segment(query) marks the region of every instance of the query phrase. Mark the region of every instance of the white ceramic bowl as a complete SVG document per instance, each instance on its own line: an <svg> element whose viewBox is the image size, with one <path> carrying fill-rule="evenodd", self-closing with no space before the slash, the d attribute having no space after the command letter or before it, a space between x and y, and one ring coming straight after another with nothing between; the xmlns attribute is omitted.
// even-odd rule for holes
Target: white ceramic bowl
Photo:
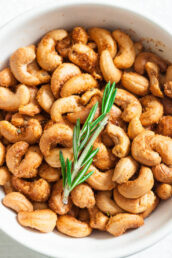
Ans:
<svg viewBox="0 0 172 258"><path fill-rule="evenodd" d="M120 28L127 30L134 38L154 39L145 44L157 51L159 48L163 50L160 54L167 58L172 60L172 52L170 48L172 45L172 38L166 27L162 27L155 19L151 20L127 9L122 8L110 1L100 1L93 0L89 2L84 0L80 3L75 0L71 0L66 2L60 1L54 6L44 6L34 10L27 12L13 20L0 30L0 55L1 59L0 68L5 66L10 55L16 48L35 42L43 35L50 30L57 28L71 28L74 26L79 25L87 27L94 26L106 27L111 29ZM65 236L57 232L47 234L43 234L21 227L16 220L16 214L6 208L0 203L0 228L10 236L22 244L34 250L47 255L62 258L81 258L90 258L94 257L105 258L123 257L137 252L153 244L165 236L172 228L172 199L161 204L156 211L145 221L145 225L137 230L131 231L117 238L113 237L107 233L94 232L90 237L82 239L76 239ZM0 201L4 195L0 189ZM161 39L161 42L156 42Z"/></svg>

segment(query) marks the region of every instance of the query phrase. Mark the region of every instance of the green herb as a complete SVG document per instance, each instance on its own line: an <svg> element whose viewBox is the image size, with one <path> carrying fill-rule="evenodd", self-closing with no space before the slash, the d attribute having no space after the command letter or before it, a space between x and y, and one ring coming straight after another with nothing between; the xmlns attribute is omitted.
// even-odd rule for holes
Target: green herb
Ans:
<svg viewBox="0 0 172 258"><path fill-rule="evenodd" d="M64 192L63 203L66 204L68 203L68 198L71 191L78 185L82 183L90 177L94 172L94 171L87 173L88 170L93 161L94 156L96 155L99 150L98 148L93 151L93 144L96 139L99 135L107 123L109 117L108 113L109 113L112 107L117 91L115 87L115 82L111 85L109 81L106 86L104 92L102 102L101 114L98 118L93 121L98 106L98 102L93 106L81 130L80 120L78 119L73 132L73 147L74 159L73 164L68 158L65 162L62 151L60 151L60 158L63 183Z"/></svg>

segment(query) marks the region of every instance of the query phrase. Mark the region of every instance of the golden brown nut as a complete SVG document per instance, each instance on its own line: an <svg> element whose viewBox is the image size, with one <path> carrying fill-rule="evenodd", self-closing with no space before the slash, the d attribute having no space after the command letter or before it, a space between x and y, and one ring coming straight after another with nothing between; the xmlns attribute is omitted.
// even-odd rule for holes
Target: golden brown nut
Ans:
<svg viewBox="0 0 172 258"><path fill-rule="evenodd" d="M133 118L129 123L128 128L128 132L127 132L129 137L131 138L129 139L134 139L138 134L142 133L145 129L142 125L142 124L139 117L137 116Z"/></svg>
<svg viewBox="0 0 172 258"><path fill-rule="evenodd" d="M68 36L63 39L57 42L56 47L57 50L60 55L61 56L65 58L69 57L68 56L69 51L72 43L71 40L70 36Z"/></svg>
<svg viewBox="0 0 172 258"><path fill-rule="evenodd" d="M2 166L4 167L0 167L0 186L2 186L6 185L6 182L7 184L10 180L10 174L7 168L8 167Z"/></svg>
<svg viewBox="0 0 172 258"><path fill-rule="evenodd" d="M108 222L109 219L107 215L106 217L95 205L93 208L88 209L90 217L90 224L91 228L97 229L103 231L107 230L106 229L106 226Z"/></svg>
<svg viewBox="0 0 172 258"><path fill-rule="evenodd" d="M172 195L172 187L171 185L166 183L163 183L157 186L159 187L156 188L156 192L159 198L163 200L165 200L169 199Z"/></svg>
<svg viewBox="0 0 172 258"><path fill-rule="evenodd" d="M159 134L163 134L161 135L172 137L172 116L163 116L159 122L157 130Z"/></svg>
<svg viewBox="0 0 172 258"><path fill-rule="evenodd" d="M76 27L74 28L73 29L71 34L72 40L76 43L78 43L87 44L88 38L88 37L87 33L83 27Z"/></svg>
<svg viewBox="0 0 172 258"><path fill-rule="evenodd" d="M0 166L2 166L5 160L5 154L6 150L4 144L3 146L2 142L0 142Z"/></svg>
<svg viewBox="0 0 172 258"><path fill-rule="evenodd" d="M49 84L48 84L41 86L41 87L38 91L37 93L37 97L36 97L39 104L45 111L49 113L55 99L53 95Z"/></svg>
<svg viewBox="0 0 172 258"><path fill-rule="evenodd" d="M143 213L139 214L139 215L143 217L143 219L147 218L157 207L159 203L159 199L156 195L154 201Z"/></svg>
<svg viewBox="0 0 172 258"><path fill-rule="evenodd" d="M12 185L11 179L11 175L9 175L9 178L7 182L6 180L6 182L3 186L4 193L7 194L15 191L14 187Z"/></svg>
<svg viewBox="0 0 172 258"><path fill-rule="evenodd" d="M160 182L166 183L170 183L171 185L172 181L172 166L170 167L166 166L166 165L162 163L152 168L153 173L156 180Z"/></svg>
<svg viewBox="0 0 172 258"><path fill-rule="evenodd" d="M170 98L172 98L172 81L169 81L165 83L164 86L164 91L165 95L169 97Z"/></svg>
<svg viewBox="0 0 172 258"><path fill-rule="evenodd" d="M60 158L59 156L59 152L62 151L65 161L68 157L69 160L73 160L73 149L71 148L55 148L51 150L50 149L50 153L49 155L44 157L44 158L49 165L54 168L60 168L61 166Z"/></svg>
<svg viewBox="0 0 172 258"><path fill-rule="evenodd" d="M0 71L0 85L4 87L10 87L15 86L17 85L17 81L11 71L10 68L4 68L4 69Z"/></svg>
<svg viewBox="0 0 172 258"><path fill-rule="evenodd" d="M58 167L58 169L56 168L54 168L45 163L44 163L40 166L39 171L39 176L49 182L55 182L59 180L60 179L61 171Z"/></svg>

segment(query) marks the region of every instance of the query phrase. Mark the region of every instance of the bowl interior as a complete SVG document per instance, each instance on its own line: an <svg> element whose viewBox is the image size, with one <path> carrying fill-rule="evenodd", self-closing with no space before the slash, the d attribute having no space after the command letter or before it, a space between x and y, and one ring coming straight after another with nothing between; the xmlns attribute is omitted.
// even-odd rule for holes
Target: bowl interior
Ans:
<svg viewBox="0 0 172 258"><path fill-rule="evenodd" d="M1 68L8 64L8 59L12 52L19 47L28 45L39 40L40 37L50 30L57 28L64 28L69 29L78 25L86 27L96 26L108 28L112 30L119 28L126 30L134 39L142 39L145 45L149 48L153 48L153 50L168 60L172 60L172 53L171 49L172 43L172 38L168 32L153 22L139 15L128 10L117 7L112 4L79 4L67 5L60 3L52 7L43 7L26 13L12 21L1 30L0 49L1 56L0 67ZM21 243L39 252L52 256L69 258L76 257L92 257L100 256L98 258L122 257L136 252L154 243L168 233L172 225L172 200L169 200L164 203L162 202L158 209L150 217L146 219L144 226L134 231L131 231L121 237L115 238L106 233L95 232L90 237L83 239L76 239L65 236L57 232L46 234L41 234L34 231L23 228L16 222L16 214L6 208L0 203L0 226L2 230ZM0 189L0 201L5 194Z"/></svg>

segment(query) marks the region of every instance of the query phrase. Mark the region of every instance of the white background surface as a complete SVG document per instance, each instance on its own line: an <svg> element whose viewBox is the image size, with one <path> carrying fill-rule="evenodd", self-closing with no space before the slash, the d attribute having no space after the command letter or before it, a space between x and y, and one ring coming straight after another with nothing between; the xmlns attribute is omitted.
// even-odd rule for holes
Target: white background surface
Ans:
<svg viewBox="0 0 172 258"><path fill-rule="evenodd" d="M172 33L172 21L171 17L172 1L170 0L117 0L118 2L120 1L122 6L128 5L129 2L133 9L134 10L142 10L143 8L146 10L147 14L155 16L162 21L170 27ZM0 27L14 17L19 14L33 7L39 7L40 4L48 3L49 4L59 1L57 0L0 0ZM45 258L46 256L41 255L30 250L20 245L0 231L0 258ZM157 258L172 258L172 234L167 237L152 247L138 254L131 256L131 258L146 258L144 257L152 258L156 257Z"/></svg>

